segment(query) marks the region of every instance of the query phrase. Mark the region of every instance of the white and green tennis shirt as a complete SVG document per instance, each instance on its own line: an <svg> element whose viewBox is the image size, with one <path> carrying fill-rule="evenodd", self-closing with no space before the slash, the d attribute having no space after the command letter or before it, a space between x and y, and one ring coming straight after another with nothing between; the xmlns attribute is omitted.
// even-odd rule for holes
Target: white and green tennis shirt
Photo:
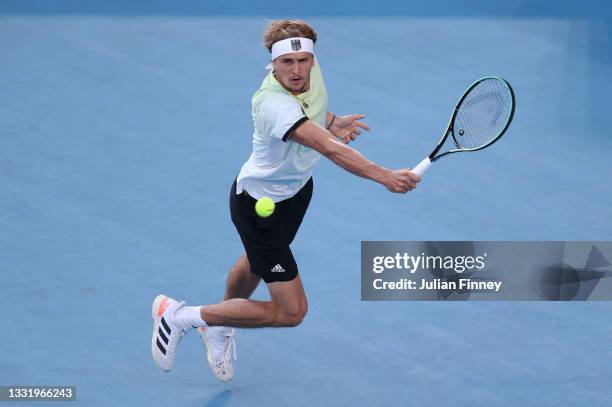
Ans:
<svg viewBox="0 0 612 407"><path fill-rule="evenodd" d="M325 127L328 103L326 86L317 60L311 70L310 87L308 91L295 96L281 86L271 71L263 81L261 86L252 99L252 113L254 125L253 142L253 151L249 159L242 167L237 179L236 193L238 194L245 190L254 198L259 199L265 196L276 202L292 197L304 186L311 176L314 168L321 155L315 150L292 141L290 137L300 124L309 119Z"/></svg>

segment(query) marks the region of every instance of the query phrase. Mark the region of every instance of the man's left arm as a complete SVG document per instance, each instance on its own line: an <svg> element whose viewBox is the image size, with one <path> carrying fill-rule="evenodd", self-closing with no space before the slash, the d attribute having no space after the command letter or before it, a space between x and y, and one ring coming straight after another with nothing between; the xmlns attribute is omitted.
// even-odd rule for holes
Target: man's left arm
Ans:
<svg viewBox="0 0 612 407"><path fill-rule="evenodd" d="M370 130L369 126L361 121L365 116L364 114L352 114L343 116L339 116L327 111L326 127L335 137L347 144L351 141L354 141L361 133L361 129L368 131Z"/></svg>

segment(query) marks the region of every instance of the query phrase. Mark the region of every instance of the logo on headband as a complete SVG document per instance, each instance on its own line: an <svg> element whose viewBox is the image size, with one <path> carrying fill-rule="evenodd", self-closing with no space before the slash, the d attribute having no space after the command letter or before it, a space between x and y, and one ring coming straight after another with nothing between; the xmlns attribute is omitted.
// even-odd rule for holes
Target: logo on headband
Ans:
<svg viewBox="0 0 612 407"><path fill-rule="evenodd" d="M293 51L299 51L301 48L301 43L299 39L295 39L291 40L291 46Z"/></svg>

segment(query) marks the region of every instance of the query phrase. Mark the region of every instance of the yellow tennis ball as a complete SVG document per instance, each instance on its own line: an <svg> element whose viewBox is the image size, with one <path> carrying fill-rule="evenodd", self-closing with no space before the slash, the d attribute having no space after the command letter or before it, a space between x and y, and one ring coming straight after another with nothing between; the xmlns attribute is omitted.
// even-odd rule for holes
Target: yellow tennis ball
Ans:
<svg viewBox="0 0 612 407"><path fill-rule="evenodd" d="M275 203L270 197L264 197L256 201L255 209L256 213L261 217L266 218L273 214L275 207Z"/></svg>

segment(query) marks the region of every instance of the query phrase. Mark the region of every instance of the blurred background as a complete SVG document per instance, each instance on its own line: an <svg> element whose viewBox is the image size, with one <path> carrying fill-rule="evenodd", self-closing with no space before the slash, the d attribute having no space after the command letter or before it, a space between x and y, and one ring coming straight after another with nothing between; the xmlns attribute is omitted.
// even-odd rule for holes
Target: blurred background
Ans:
<svg viewBox="0 0 612 407"><path fill-rule="evenodd" d="M365 240L612 240L612 172L608 98L612 91L612 6L603 1L340 1L281 2L235 1L4 1L0 5L0 290L7 305L0 342L0 385L77 385L77 405L163 405L194 406L309 405L573 405L612 405L612 326L610 303L506 303L360 302L360 241ZM514 120L505 138L484 152L458 155L433 166L415 192L397 196L322 159L314 174L315 192L309 210L293 247L311 307L304 323L296 329L239 330L237 376L229 385L218 382L209 371L198 336L184 337L175 369L167 375L156 370L150 358L150 304L160 291L193 304L220 301L228 269L243 251L227 208L230 184L251 152L252 124L250 98L263 79L270 54L262 47L261 32L269 20L280 18L301 18L312 24L320 35L315 49L329 89L329 109L338 114L365 113L372 130L351 144L368 158L389 168L412 167L428 154L444 130L452 109L464 88L483 75L500 75L512 83L518 101ZM265 286L254 297L267 299Z"/></svg>

